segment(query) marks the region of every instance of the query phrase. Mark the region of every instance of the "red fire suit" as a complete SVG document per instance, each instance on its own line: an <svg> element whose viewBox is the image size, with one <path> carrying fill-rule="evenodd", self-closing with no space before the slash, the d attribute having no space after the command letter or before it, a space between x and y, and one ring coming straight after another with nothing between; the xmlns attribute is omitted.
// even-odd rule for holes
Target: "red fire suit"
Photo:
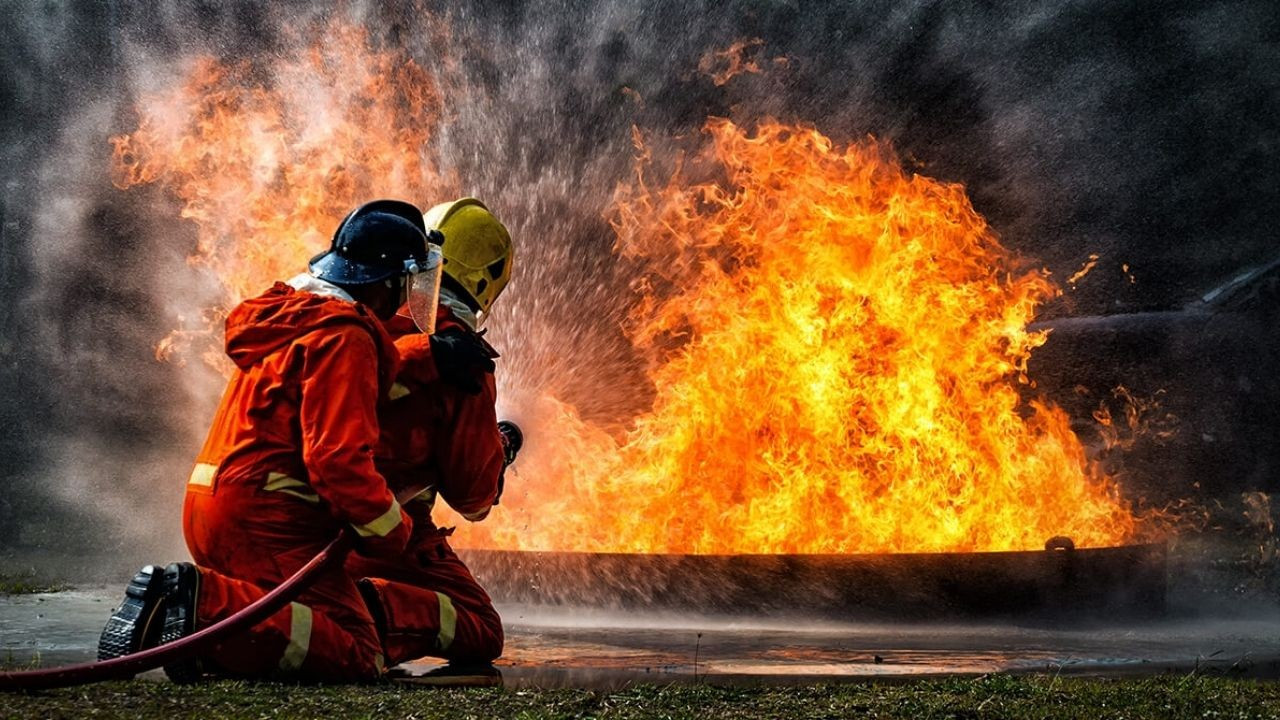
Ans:
<svg viewBox="0 0 1280 720"><path fill-rule="evenodd" d="M396 347L378 319L354 302L300 291L279 282L262 296L244 302L227 317L226 350L236 366L188 484L184 508L184 535L200 573L195 626L198 630L237 612L285 580L322 549L345 525L354 527L361 539L358 552L400 556L411 533L411 523L375 467L373 450L378 440L377 404L390 390L397 362ZM296 602L243 635L218 646L206 662L230 675L262 676L284 673L316 680L347 681L379 677L384 663L375 625L353 579L337 567L305 591Z"/></svg>
<svg viewBox="0 0 1280 720"><path fill-rule="evenodd" d="M479 395L470 395L439 379L426 335L410 333L396 340L402 367L382 413L378 464L395 492L430 487L405 505L413 520L413 533L402 559L353 557L348 560L349 573L372 584L384 623L383 641L388 666L425 656L443 657L452 661L488 661L499 657L503 646L502 622L490 599L446 540L452 529L437 529L430 514L437 495L470 521L483 519L497 498L499 479L503 471L503 451L495 413L496 389L493 374L485 374ZM462 325L443 305L437 316L437 329Z"/></svg>

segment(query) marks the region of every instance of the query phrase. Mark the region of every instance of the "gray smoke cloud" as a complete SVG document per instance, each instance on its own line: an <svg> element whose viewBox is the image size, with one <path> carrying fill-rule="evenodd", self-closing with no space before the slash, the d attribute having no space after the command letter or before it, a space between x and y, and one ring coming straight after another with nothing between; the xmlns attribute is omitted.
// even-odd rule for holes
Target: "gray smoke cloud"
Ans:
<svg viewBox="0 0 1280 720"><path fill-rule="evenodd" d="M399 7L357 3L338 12L451 79L450 119L436 138L441 162L461 179L460 191L483 198L507 221L520 246L516 277L493 319L493 340L504 352L505 396L550 390L591 419L616 428L645 407L652 391L619 326L630 300L627 266L615 258L604 212L633 165L632 125L644 130L665 157L694 142L708 116L810 122L841 143L870 134L890 139L915 171L967 185L975 204L1014 248L1065 276L1099 252L1100 268L1048 314L1176 306L1229 271L1275 254L1277 105L1276 11L1272 3L1027 2L987 9L937 2L810 5L743 0L736 2L561 2ZM182 487L222 382L196 360L183 366L155 362L152 351L178 315L194 313L218 296L214 279L184 262L196 238L173 199L154 186L121 191L110 186L108 136L135 129L134 103L144 92L181 82L182 62L200 53L265 65L296 50L293 29L324 21L333 11L300 3L107 3L61 6L7 1L0 101L4 167L0 383L4 423L0 546L9 557L67 557L74 567L110 556L124 565L183 552L178 521ZM718 86L697 67L704 54L753 37L762 41L745 51L763 68ZM442 19L448 41L425 31L427 13ZM1119 264L1129 263L1139 282L1130 284Z"/></svg>

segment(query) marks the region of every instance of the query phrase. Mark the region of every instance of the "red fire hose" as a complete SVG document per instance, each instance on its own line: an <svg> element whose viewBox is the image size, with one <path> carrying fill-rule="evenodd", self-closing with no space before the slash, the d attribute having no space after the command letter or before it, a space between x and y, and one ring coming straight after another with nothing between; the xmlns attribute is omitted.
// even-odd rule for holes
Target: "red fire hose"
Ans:
<svg viewBox="0 0 1280 720"><path fill-rule="evenodd" d="M353 531L345 530L317 555L282 584L242 610L220 622L174 642L109 660L32 671L0 673L0 691L53 689L109 680L131 678L135 674L206 652L218 643L263 621L292 601L326 569L343 562L354 544Z"/></svg>

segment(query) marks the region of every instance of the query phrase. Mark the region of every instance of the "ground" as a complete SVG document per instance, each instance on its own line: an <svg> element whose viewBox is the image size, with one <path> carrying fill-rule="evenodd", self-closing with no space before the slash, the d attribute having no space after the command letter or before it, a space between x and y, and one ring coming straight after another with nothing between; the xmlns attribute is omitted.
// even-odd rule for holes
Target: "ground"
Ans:
<svg viewBox="0 0 1280 720"><path fill-rule="evenodd" d="M183 717L278 718L342 717L387 720L394 718L695 718L1047 718L1280 718L1280 683L1190 675L1121 680L997 675L966 679L921 680L902 683L866 682L788 686L634 685L609 691L509 689L440 690L390 684L324 687L226 682L184 687L143 680L3 698L0 718L166 718Z"/></svg>
<svg viewBox="0 0 1280 720"><path fill-rule="evenodd" d="M1258 565L1263 573L1243 573L1233 554L1214 548L1200 554L1215 561L1197 564L1177 557L1171 567L1171 609L1146 620L1119 617L1089 622L873 623L834 620L572 610L504 605L508 644L500 665L506 685L502 689L442 690L391 684L335 687L220 682L192 687L175 687L154 670L139 681L0 698L0 720L9 717L367 717L382 720L399 717L769 717L774 718L911 717L1107 718L1280 717L1280 608L1274 603L1275 564ZM0 664L12 669L49 667L93 659L99 631L120 597L119 584L0 596ZM405 666L412 673L431 669L428 661Z"/></svg>

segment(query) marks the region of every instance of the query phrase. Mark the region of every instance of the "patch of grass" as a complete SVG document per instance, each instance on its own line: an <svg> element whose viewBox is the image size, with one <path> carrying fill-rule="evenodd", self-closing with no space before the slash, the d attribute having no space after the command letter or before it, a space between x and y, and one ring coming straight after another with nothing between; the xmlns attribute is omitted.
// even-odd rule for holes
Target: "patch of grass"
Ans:
<svg viewBox="0 0 1280 720"><path fill-rule="evenodd" d="M5 649L3 659L0 659L0 671L22 671L39 669L42 663L40 654L37 650L24 659L20 659L14 653L13 649Z"/></svg>
<svg viewBox="0 0 1280 720"><path fill-rule="evenodd" d="M70 589L68 585L61 583L52 583L44 581L38 578L33 571L13 573L0 572L0 595L13 595L58 592Z"/></svg>
<svg viewBox="0 0 1280 720"><path fill-rule="evenodd" d="M625 718L988 718L1180 718L1193 717L1280 718L1280 683L1196 676L1129 679L1093 679L995 675L976 679L926 680L902 683L871 682L786 686L637 685L618 690L434 689L388 683L362 686L309 686L225 681L191 686L145 681L107 684L35 694L15 694L2 698L0 717L172 718L177 717L282 718L342 717L347 718Z"/></svg>

